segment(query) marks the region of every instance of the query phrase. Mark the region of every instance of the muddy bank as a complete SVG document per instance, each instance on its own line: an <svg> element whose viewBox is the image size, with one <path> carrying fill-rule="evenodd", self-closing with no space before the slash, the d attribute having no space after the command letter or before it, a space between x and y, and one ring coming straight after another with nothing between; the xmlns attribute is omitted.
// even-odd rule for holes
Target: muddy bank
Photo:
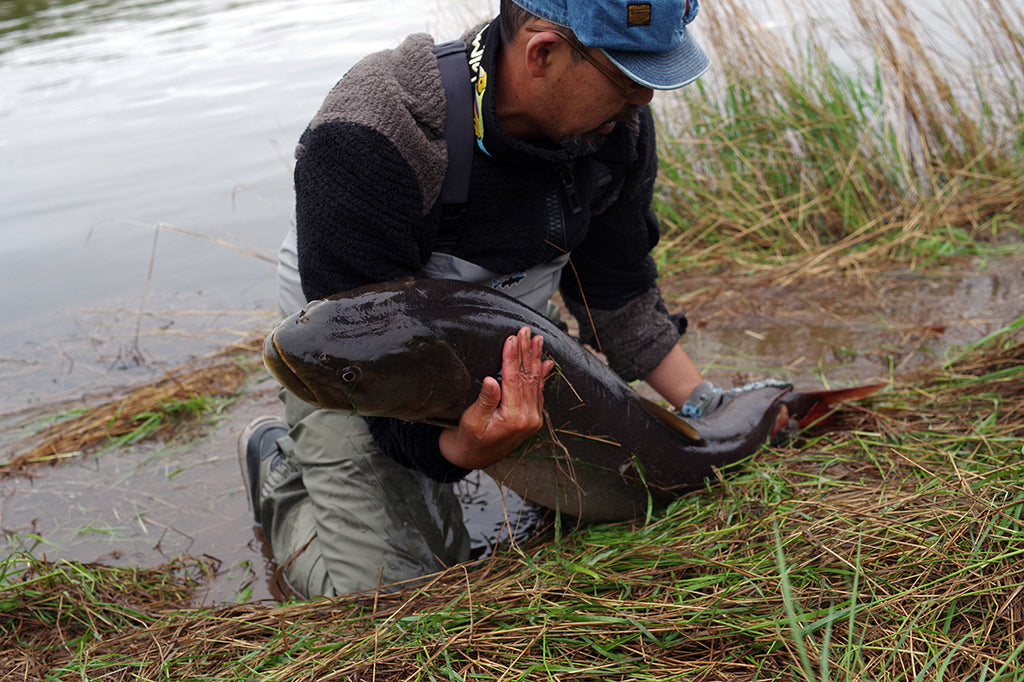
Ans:
<svg viewBox="0 0 1024 682"><path fill-rule="evenodd" d="M899 269L871 276L834 279L808 278L778 283L771 275L745 277L723 274L673 279L662 286L667 302L677 311L687 313L692 325L683 344L706 372L744 382L767 373L803 385L842 385L874 378L884 379L942 362L949 349L978 341L1024 313L1024 249L1011 257L985 260L966 259L940 270L915 272Z"/></svg>
<svg viewBox="0 0 1024 682"><path fill-rule="evenodd" d="M1017 256L986 264L966 263L937 274L890 273L869 279L809 280L786 283L728 273L698 278L675 278L662 283L669 306L687 312L692 326L684 342L693 357L717 383L727 386L767 376L789 379L803 387L834 386L906 375L912 370L940 364L950 347L976 341L1024 314L1024 258ZM155 565L182 554L217 558L221 571L203 598L207 603L273 598L271 569L252 530L236 456L236 438L243 425L258 415L280 413L274 382L265 379L254 382L206 434L194 441L166 446L149 443L65 462L59 466L35 467L27 474L0 481L0 523L7 549L25 545L50 559L67 558L121 565ZM504 519L500 497L486 478L467 483L465 509L478 543L486 543ZM7 419L5 429L26 428L23 420ZM520 504L509 496L505 504Z"/></svg>

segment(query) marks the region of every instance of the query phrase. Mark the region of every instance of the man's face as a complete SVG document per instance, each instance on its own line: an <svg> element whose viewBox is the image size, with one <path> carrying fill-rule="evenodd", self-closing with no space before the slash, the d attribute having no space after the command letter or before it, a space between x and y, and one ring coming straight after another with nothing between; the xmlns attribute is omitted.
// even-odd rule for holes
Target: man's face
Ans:
<svg viewBox="0 0 1024 682"><path fill-rule="evenodd" d="M548 138L577 153L590 152L603 136L610 134L616 126L628 120L637 108L650 102L653 97L653 90L636 85L617 69L600 50L588 50L589 59L602 63L606 68L600 71L590 60L574 59L553 88L546 112ZM565 44L567 50L575 49Z"/></svg>
<svg viewBox="0 0 1024 682"><path fill-rule="evenodd" d="M619 125L628 121L638 107L631 104L620 113L605 121L598 127L577 135L572 135L559 140L560 145L577 155L583 155L591 153L597 150L603 137L609 134Z"/></svg>

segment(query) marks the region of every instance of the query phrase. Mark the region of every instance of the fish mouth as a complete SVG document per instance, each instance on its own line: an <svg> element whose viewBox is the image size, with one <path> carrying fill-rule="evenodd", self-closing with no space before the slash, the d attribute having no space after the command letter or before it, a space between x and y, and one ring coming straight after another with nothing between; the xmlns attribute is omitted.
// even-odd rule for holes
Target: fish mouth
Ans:
<svg viewBox="0 0 1024 682"><path fill-rule="evenodd" d="M275 376L281 385L297 397L308 403L317 404L317 397L311 389L303 382L289 365L277 348L275 339L276 333L272 332L266 338L263 345L263 356L264 364L271 374Z"/></svg>

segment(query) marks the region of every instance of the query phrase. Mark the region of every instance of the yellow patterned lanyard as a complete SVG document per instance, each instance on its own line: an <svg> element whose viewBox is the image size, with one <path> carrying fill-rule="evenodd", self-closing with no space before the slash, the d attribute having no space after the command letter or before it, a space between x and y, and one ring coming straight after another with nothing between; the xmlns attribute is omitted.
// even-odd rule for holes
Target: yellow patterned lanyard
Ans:
<svg viewBox="0 0 1024 682"><path fill-rule="evenodd" d="M484 50L483 35L487 27L484 27L473 39L470 44L469 64L471 73L471 81L474 85L474 110L473 114L474 120L474 132L478 145L483 152L488 153L484 145L484 125L482 112L484 95L488 85L488 75L483 66L482 61Z"/></svg>

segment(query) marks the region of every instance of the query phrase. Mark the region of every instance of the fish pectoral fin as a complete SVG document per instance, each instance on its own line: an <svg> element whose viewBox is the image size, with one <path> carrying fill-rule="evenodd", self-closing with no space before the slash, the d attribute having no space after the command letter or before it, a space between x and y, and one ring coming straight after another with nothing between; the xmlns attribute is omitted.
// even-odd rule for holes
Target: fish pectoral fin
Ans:
<svg viewBox="0 0 1024 682"><path fill-rule="evenodd" d="M657 419L670 429L682 436L694 441L699 441L701 438L696 428L682 418L670 411L664 408L653 401L641 396L637 396L640 405L648 414Z"/></svg>

